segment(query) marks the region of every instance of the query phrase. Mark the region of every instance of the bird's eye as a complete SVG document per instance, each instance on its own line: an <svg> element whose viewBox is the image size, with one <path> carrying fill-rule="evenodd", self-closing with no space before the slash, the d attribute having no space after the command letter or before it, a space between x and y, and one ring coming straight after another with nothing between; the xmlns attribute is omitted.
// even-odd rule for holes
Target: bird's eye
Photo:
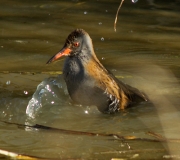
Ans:
<svg viewBox="0 0 180 160"><path fill-rule="evenodd" d="M79 46L79 42L74 42L74 46L77 47Z"/></svg>

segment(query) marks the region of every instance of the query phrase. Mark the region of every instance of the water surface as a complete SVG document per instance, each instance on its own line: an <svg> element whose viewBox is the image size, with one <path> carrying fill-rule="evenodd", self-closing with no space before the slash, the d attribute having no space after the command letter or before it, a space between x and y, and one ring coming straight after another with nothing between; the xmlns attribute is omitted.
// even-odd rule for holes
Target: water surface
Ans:
<svg viewBox="0 0 180 160"><path fill-rule="evenodd" d="M40 124L53 127L81 131L100 133L112 133L117 134L135 136L143 138L153 138L144 133L151 130L168 138L179 138L179 129L178 125L180 114L179 108L180 88L179 82L180 80L180 48L179 44L180 40L179 1L154 1L153 6L148 1L138 2L134 4L130 1L125 1L120 11L117 26L117 32L114 32L113 25L116 11L120 2L115 0L109 1L104 0L100 1L93 0L91 1L60 1L56 0L50 1L24 1L20 0L12 1L8 1L1 0L0 4L0 61L1 65L0 72L0 107L0 116L1 120L16 123L32 125L33 124ZM93 41L95 51L98 57L104 65L116 75L122 81L140 89L148 95L152 102L140 104L136 107L128 109L124 112L114 115L106 115L99 112L95 106L78 106L73 104L67 93L65 85L62 79L57 76L62 72L63 60L51 65L44 65L49 58L61 49L68 34L77 28L82 28L89 33ZM0 123L0 139L1 143L0 148L28 155L51 158L69 158L100 159L123 158L150 159L161 159L171 155L179 155L179 143L164 143L141 141L130 141L126 142L110 137L103 137L99 136L95 137L79 135L63 134L51 131L25 129L3 123ZM26 115L26 108L34 95L41 98L41 103L42 107L38 109L33 118ZM38 91L37 86L43 82L45 85ZM46 88L48 84L51 91ZM57 83L52 82L54 79Z"/></svg>

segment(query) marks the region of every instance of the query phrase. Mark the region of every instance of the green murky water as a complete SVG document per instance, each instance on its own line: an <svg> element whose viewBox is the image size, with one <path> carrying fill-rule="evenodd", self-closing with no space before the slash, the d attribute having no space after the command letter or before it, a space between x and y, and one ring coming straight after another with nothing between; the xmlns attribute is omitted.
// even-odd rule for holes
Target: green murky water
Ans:
<svg viewBox="0 0 180 160"><path fill-rule="evenodd" d="M149 5L148 1L138 2L134 4L130 1L125 1L120 11L117 26L117 32L114 32L113 25L116 11L120 2L115 0L109 1L104 0L80 1L76 0L68 1L48 0L38 1L30 0L24 1L20 0L12 1L1 0L0 5L0 91L0 119L8 122L24 124L39 124L59 128L98 133L112 133L117 134L135 136L143 138L152 138L144 132L152 131L163 135L168 138L179 138L180 102L180 48L179 44L180 40L179 1L165 1L155 0L153 5ZM63 64L63 60L51 65L44 65L49 58L61 49L68 34L77 28L82 28L88 32L92 38L96 54L103 64L115 74L119 78L123 81L144 91L150 98L153 104L140 104L135 108L131 108L122 113L114 115L105 115L99 112L96 107L78 106L73 105L64 89L56 87L52 88L57 96L54 100L49 94L43 95L42 106L32 120L26 114L26 110L28 103L35 92L38 85L47 78L52 77L57 77L57 72L61 72ZM63 159L71 158L78 159L113 159L111 158L157 159L168 158L168 155L180 155L178 143L165 143L141 141L122 141L111 137L76 135L66 134L50 131L26 129L4 123L0 123L0 148L7 150L34 156Z"/></svg>

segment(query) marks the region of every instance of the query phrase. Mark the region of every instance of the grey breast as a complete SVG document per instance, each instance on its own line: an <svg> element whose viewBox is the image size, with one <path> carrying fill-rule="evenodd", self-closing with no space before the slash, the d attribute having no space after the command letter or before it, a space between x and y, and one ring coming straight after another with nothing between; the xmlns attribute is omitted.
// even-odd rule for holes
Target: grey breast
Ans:
<svg viewBox="0 0 180 160"><path fill-rule="evenodd" d="M108 107L107 97L102 89L97 86L96 87L96 82L94 78L90 76L89 76L87 72L86 73L84 67L82 64L81 59L78 58L73 56L74 57L67 57L65 61L64 66L63 73L65 81L66 82L69 94L73 101L85 105L95 105L99 108L106 108L107 105Z"/></svg>

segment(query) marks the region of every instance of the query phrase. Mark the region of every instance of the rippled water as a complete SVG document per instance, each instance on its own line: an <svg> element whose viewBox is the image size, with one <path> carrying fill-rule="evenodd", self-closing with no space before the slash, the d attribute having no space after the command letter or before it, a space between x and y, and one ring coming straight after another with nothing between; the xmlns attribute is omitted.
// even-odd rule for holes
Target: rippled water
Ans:
<svg viewBox="0 0 180 160"><path fill-rule="evenodd" d="M114 32L113 25L116 12L120 1L98 1L94 0L90 1L78 1L74 0L70 1L24 1L20 0L14 1L8 1L1 0L0 5L0 61L1 65L0 72L0 116L1 120L16 123L29 125L40 124L52 127L80 131L99 133L108 133L119 134L125 136L129 135L144 138L153 138L144 132L151 131L161 134L168 138L179 138L179 129L178 125L180 114L179 108L180 100L180 48L179 9L180 0L171 0L164 1L158 0L152 1L152 0L133 3L130 1L125 1L119 13L117 28L117 32ZM61 74L63 64L63 60L51 65L45 65L48 59L58 51L64 44L66 37L76 28L83 28L89 33L93 41L95 51L98 57L105 66L109 69L121 80L144 91L149 97L152 103L144 103L115 115L108 115L100 113L95 106L82 106L73 104L69 97L63 80ZM162 159L163 157L167 159L168 155L179 155L179 143L165 143L142 141L129 141L125 142L113 137L77 135L56 132L48 130L42 130L18 127L14 125L7 124L2 122L0 125L0 149L4 149L33 156L52 158L69 158L100 159L123 158L148 159Z"/></svg>

